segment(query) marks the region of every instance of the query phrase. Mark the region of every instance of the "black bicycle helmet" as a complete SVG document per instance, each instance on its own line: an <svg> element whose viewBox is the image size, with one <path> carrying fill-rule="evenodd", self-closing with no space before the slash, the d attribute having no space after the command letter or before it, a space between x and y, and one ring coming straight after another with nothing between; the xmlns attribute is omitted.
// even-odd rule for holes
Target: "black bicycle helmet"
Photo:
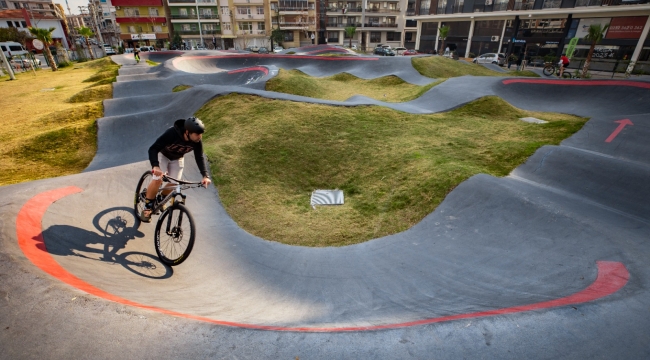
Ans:
<svg viewBox="0 0 650 360"><path fill-rule="evenodd" d="M191 133L195 133L200 134L204 133L205 129L203 122L199 119L195 117L191 117L187 119L186 118L184 125L185 130L189 131Z"/></svg>

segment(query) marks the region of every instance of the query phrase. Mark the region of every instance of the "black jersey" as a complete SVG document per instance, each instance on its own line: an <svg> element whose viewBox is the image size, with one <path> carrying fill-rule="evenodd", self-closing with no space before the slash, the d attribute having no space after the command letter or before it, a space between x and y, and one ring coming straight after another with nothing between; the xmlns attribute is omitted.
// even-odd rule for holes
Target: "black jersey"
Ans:
<svg viewBox="0 0 650 360"><path fill-rule="evenodd" d="M195 160L200 171L204 178L208 176L206 163L203 155L202 142L185 141L184 136L184 118L174 122L174 125L165 131L148 150L149 158L152 167L159 166L158 153L161 153L170 160L176 160L181 158L187 153L194 151Z"/></svg>

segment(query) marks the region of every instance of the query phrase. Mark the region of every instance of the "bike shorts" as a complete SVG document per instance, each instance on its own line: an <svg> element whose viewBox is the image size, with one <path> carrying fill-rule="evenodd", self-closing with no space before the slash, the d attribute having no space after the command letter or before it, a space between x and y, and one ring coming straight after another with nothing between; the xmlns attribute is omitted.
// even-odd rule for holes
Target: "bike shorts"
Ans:
<svg viewBox="0 0 650 360"><path fill-rule="evenodd" d="M172 178L181 179L184 167L184 158L182 157L176 160L170 160L165 156L162 153L158 153L159 166L162 171Z"/></svg>

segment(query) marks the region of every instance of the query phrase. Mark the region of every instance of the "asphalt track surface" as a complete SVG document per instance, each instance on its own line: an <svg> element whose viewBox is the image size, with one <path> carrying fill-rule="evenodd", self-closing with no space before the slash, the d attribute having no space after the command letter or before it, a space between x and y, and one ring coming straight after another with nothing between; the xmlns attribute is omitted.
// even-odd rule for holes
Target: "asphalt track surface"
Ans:
<svg viewBox="0 0 650 360"><path fill-rule="evenodd" d="M164 63L158 66L137 65L127 56L112 57L123 66L114 89L114 99L105 101L105 117L98 121L98 154L82 174L1 187L0 215L0 358L251 358L306 359L443 358L548 359L615 358L638 359L650 357L650 271L647 265L650 254L650 83L630 81L575 81L470 77L451 78L410 103L389 104L358 96L343 102L332 102L263 91L265 82L281 68L298 69L316 77L345 71L367 79L393 74L418 85L432 82L413 70L407 58L327 58L311 56L327 49L311 46L293 55L249 55L225 52L155 53L142 55ZM257 238L240 229L222 208L216 187L188 191L188 205L194 215L200 236L188 261L172 269L158 262L153 245L153 224L138 224L131 211L134 187L141 173L149 168L145 152L156 137L176 119L190 116L213 97L232 92L248 93L266 97L343 106L378 105L418 114L450 110L482 96L496 95L523 109L563 112L592 117L584 128L558 146L544 146L506 178L477 175L459 185L434 212L405 232L342 248L312 248L289 246ZM187 159L187 179L200 177L191 159ZM170 89L183 83L195 86L173 94Z"/></svg>

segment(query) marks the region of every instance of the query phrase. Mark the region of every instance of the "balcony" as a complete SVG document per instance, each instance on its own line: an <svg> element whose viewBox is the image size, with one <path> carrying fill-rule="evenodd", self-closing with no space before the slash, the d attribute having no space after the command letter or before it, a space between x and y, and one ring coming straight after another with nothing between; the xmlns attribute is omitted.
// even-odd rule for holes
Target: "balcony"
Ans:
<svg viewBox="0 0 650 360"><path fill-rule="evenodd" d="M362 25L361 23L328 23L327 26L328 27L346 28L347 27L355 27L359 28L363 26Z"/></svg>
<svg viewBox="0 0 650 360"><path fill-rule="evenodd" d="M545 0L543 4L543 9L556 8L560 8L562 0Z"/></svg>
<svg viewBox="0 0 650 360"><path fill-rule="evenodd" d="M172 20L189 20L206 19L219 20L219 16L215 14L200 14L200 17L195 14L179 15L181 14L172 14L171 17Z"/></svg>
<svg viewBox="0 0 650 360"><path fill-rule="evenodd" d="M237 5L250 4L262 4L265 2L262 0L233 0L233 4Z"/></svg>
<svg viewBox="0 0 650 360"><path fill-rule="evenodd" d="M220 29L216 29L212 30L203 30L202 33L198 30L174 30L174 33L176 33L182 36L185 35L212 35L213 33L218 34L220 33Z"/></svg>
<svg viewBox="0 0 650 360"><path fill-rule="evenodd" d="M382 23L370 22L372 23L367 23L363 24L363 27L366 28L374 27L383 28L397 28L399 24L395 23Z"/></svg>
<svg viewBox="0 0 650 360"><path fill-rule="evenodd" d="M603 1L601 0L577 0L576 3L575 7L597 6L601 6L601 5Z"/></svg>
<svg viewBox="0 0 650 360"><path fill-rule="evenodd" d="M257 20L257 21L261 20L265 20L265 18L264 14L235 14L235 19L238 20Z"/></svg>
<svg viewBox="0 0 650 360"><path fill-rule="evenodd" d="M414 9L408 9L406 12L406 16L415 16L416 14L416 10Z"/></svg>
<svg viewBox="0 0 650 360"><path fill-rule="evenodd" d="M391 9L389 8L368 8L364 11L366 11L366 13L400 13L400 9L398 8Z"/></svg>
<svg viewBox="0 0 650 360"><path fill-rule="evenodd" d="M169 0L169 4L197 4L201 5L202 4L208 4L215 5L217 4L217 0Z"/></svg>
<svg viewBox="0 0 650 360"><path fill-rule="evenodd" d="M308 29L311 27L315 27L316 23L315 21L307 21L305 22L281 22L279 23L280 27L284 30L299 30Z"/></svg>
<svg viewBox="0 0 650 360"><path fill-rule="evenodd" d="M240 30L235 34L244 36L246 35L255 36L266 36L266 30Z"/></svg>
<svg viewBox="0 0 650 360"><path fill-rule="evenodd" d="M534 1L532 0L524 0L522 1L516 1L515 3L514 10L529 10L533 9L534 3Z"/></svg>

